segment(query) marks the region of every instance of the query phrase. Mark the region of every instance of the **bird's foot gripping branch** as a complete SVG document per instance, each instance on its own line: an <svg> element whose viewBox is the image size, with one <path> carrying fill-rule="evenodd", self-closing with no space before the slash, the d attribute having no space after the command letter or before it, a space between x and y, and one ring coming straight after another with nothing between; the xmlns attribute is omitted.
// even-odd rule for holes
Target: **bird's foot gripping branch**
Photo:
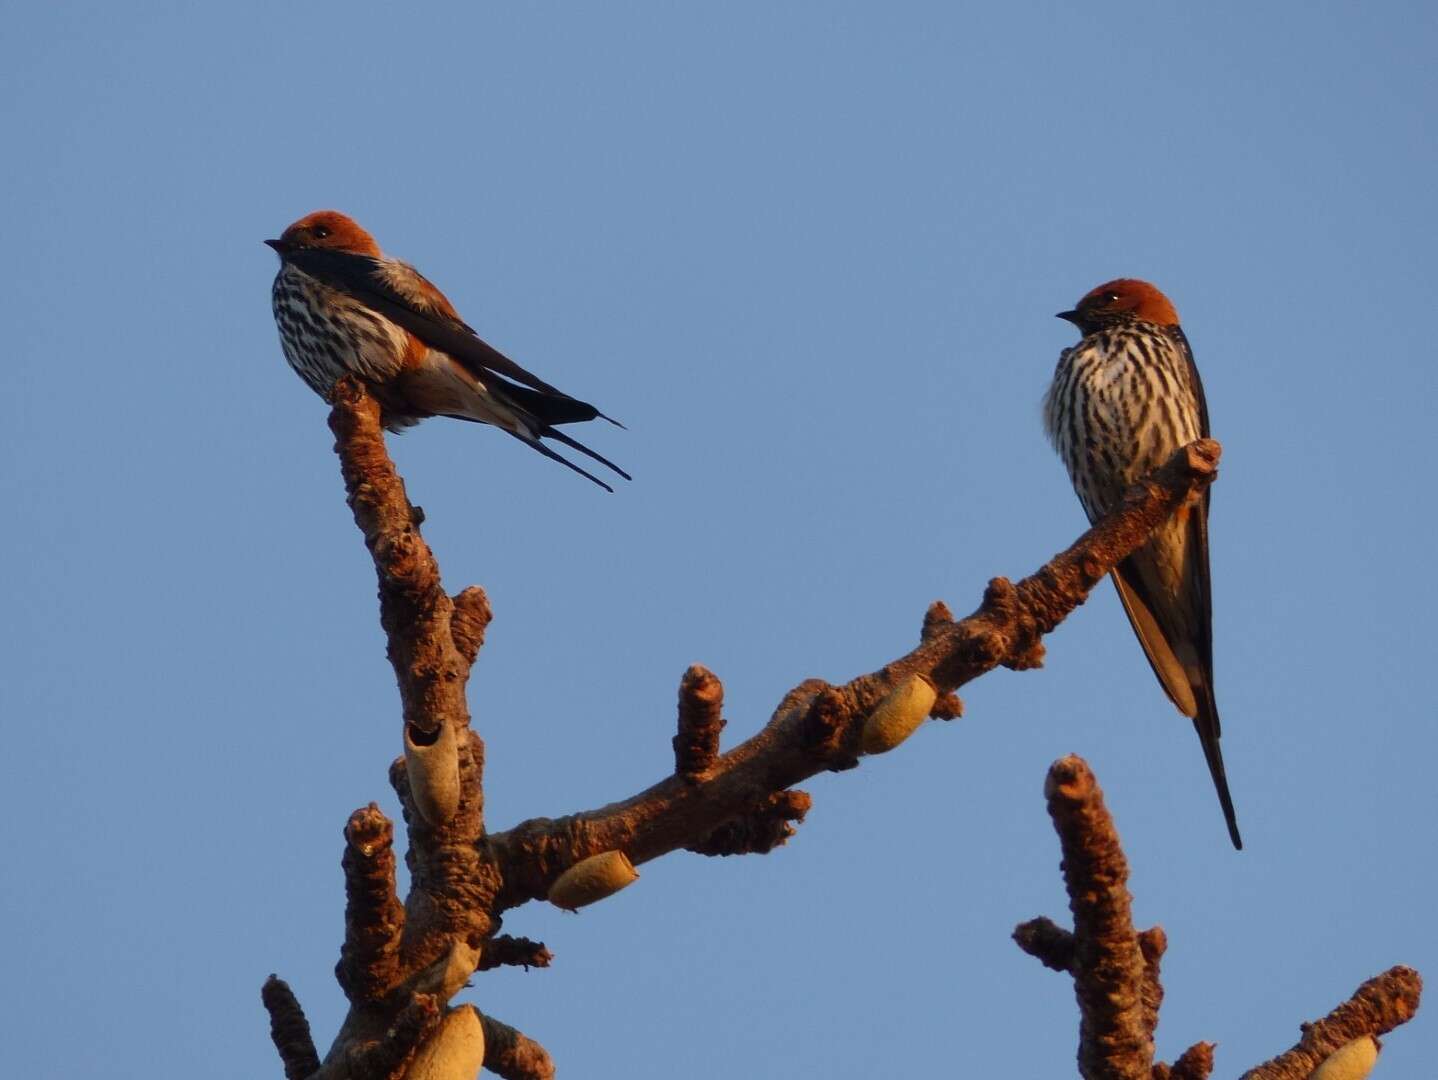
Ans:
<svg viewBox="0 0 1438 1080"><path fill-rule="evenodd" d="M893 748L926 716L950 719L961 714L957 688L997 666L1026 669L1042 663L1042 639L1167 518L1202 492L1216 475L1219 444L1204 439L1183 448L1068 549L1022 582L993 579L974 613L957 621L942 602L930 607L915 648L844 684L805 680L784 696L765 725L745 741L721 753L723 685L715 674L695 665L680 679L674 771L643 791L596 809L557 818L532 819L497 834L486 830L483 794L484 743L470 725L464 690L491 616L483 591L470 587L450 596L384 445L380 407L352 380L335 386L331 421L351 509L375 564L382 622L400 693L403 751L389 772L404 813L412 887L402 904L396 893L392 824L374 804L354 812L345 829L346 932L336 973L350 1009L322 1062L298 1002L281 981L272 977L262 994L287 1077L472 1079L480 1065L506 1078L552 1077L554 1066L540 1044L475 1007L451 1000L475 976L500 965L547 967L552 958L544 944L499 934L503 913L541 898L570 907L591 902L634 880L634 866L681 848L708 856L766 852L784 843L810 807L810 797L794 785L820 772L853 768L867 754Z"/></svg>

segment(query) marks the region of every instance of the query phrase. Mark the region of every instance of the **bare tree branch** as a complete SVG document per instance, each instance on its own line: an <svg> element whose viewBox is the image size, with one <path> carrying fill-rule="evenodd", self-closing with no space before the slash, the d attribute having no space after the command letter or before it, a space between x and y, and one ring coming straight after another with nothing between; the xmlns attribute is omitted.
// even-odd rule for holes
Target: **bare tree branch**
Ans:
<svg viewBox="0 0 1438 1080"><path fill-rule="evenodd" d="M723 856L743 854L764 854L785 843L795 832L795 824L801 823L812 805L812 798L805 792L795 789L772 794L751 812L723 824L701 842L688 848L692 852L708 856Z"/></svg>
<svg viewBox="0 0 1438 1080"><path fill-rule="evenodd" d="M405 723L431 734L447 721L464 728L470 720L464 693L470 666L456 645L450 629L455 604L443 590L437 563L418 529L423 517L408 502L403 484L387 454L379 421L380 407L354 379L347 377L336 383L330 425L336 437L350 507L372 555L378 575L382 625L388 637L388 654L398 680Z"/></svg>
<svg viewBox="0 0 1438 1080"><path fill-rule="evenodd" d="M1417 1011L1421 999L1422 979L1414 969L1396 966L1362 984L1349 999L1320 1020L1303 1025L1303 1035L1298 1044L1279 1056L1243 1074L1242 1080L1305 1080L1327 1058L1347 1043L1365 1036L1381 1036L1411 1019Z"/></svg>
<svg viewBox="0 0 1438 1080"><path fill-rule="evenodd" d="M542 968L549 967L554 957L543 943L533 941L527 938L499 935L483 945L483 951L477 970L486 971L502 966L521 966L527 969L531 967Z"/></svg>
<svg viewBox="0 0 1438 1080"><path fill-rule="evenodd" d="M700 665L693 665L684 674L679 687L678 732L673 740L677 774L687 782L697 783L712 765L718 753L721 732L726 722L722 719L723 685L712 672Z"/></svg>
<svg viewBox="0 0 1438 1080"><path fill-rule="evenodd" d="M400 1010L392 1025L372 1040L350 1042L341 1053L327 1061L311 1080L398 1080L422 1043L438 1029L443 1016L438 1002L432 995L415 995Z"/></svg>
<svg viewBox="0 0 1438 1080"><path fill-rule="evenodd" d="M270 1016L272 1039L280 1056L287 1080L305 1080L317 1071L320 1064L308 1022L293 992L286 982L272 973L262 987L262 1002Z"/></svg>
<svg viewBox="0 0 1438 1080"><path fill-rule="evenodd" d="M1214 1065L1214 1044L1204 1042L1196 1044L1185 1051L1173 1065L1157 1064L1153 1067L1153 1080L1206 1080L1211 1075Z"/></svg>
<svg viewBox="0 0 1438 1080"><path fill-rule="evenodd" d="M1159 1013L1164 996L1160 975L1161 960L1167 948L1167 937L1161 926L1156 926L1138 933L1137 939L1144 966L1143 978L1140 987L1141 1023L1148 1039L1152 1043L1158 1023Z"/></svg>
<svg viewBox="0 0 1438 1080"><path fill-rule="evenodd" d="M1013 935L1019 947L1052 969L1073 974L1080 1015L1079 1072L1089 1080L1208 1080L1213 1068L1213 1044L1202 1042L1190 1047L1173 1065L1153 1064L1154 1038L1163 997L1159 966L1168 943L1160 926L1137 934L1132 925L1127 863L1100 788L1085 761L1070 755L1050 767L1045 789L1049 812L1060 838L1064 877L1076 928L1070 933L1043 916L1019 925ZM1331 1055L1355 1039L1383 1034L1414 1016L1419 1002L1422 981L1413 969L1398 966L1361 986L1352 999L1319 1022L1304 1026L1304 1038L1289 1052L1244 1074L1243 1080L1304 1080Z"/></svg>
<svg viewBox="0 0 1438 1080"><path fill-rule="evenodd" d="M1074 983L1081 1016L1078 1060L1081 1075L1090 1080L1149 1080L1154 1052L1151 1027L1145 1014L1144 987L1148 972L1131 916L1131 896L1127 890L1128 867L1114 825L1092 772L1081 759L1071 755L1051 765L1045 787L1049 812L1059 837L1063 855L1062 866L1074 921Z"/></svg>
<svg viewBox="0 0 1438 1080"><path fill-rule="evenodd" d="M483 643L486 630L492 618L492 612L485 592L477 586L469 586L452 598L451 632L454 645L468 666L473 664Z"/></svg>
<svg viewBox="0 0 1438 1080"><path fill-rule="evenodd" d="M555 1075L555 1068L549 1055L542 1046L517 1030L485 1014L480 1013L486 1041L484 1068L507 1080L551 1080Z"/></svg>
<svg viewBox="0 0 1438 1080"><path fill-rule="evenodd" d="M342 859L347 895L345 940L335 976L351 1002L373 1002L382 998L395 984L399 966L399 943L404 924L404 911L395 893L395 860L392 848L394 827L374 802L352 814L345 830L346 848Z"/></svg>
<svg viewBox="0 0 1438 1080"><path fill-rule="evenodd" d="M787 693L762 731L720 755L723 689L716 676L696 664L681 679L674 775L619 803L559 819L533 819L500 834L486 835L483 813L484 744L469 726L465 687L492 616L485 592L472 586L450 598L420 528L424 514L410 503L384 445L378 406L355 382L341 380L330 417L350 505L376 565L382 622L401 697L407 755L390 768L407 824L411 891L402 909L394 893L393 827L374 804L353 814L346 832L346 934L337 975L352 1004L324 1065L319 1065L307 1023L288 986L272 976L262 994L289 1080L396 1080L443 1052L448 1024L470 1041L446 1067L479 1050L475 1017L484 1031L484 1067L515 1080L553 1077L554 1065L539 1043L470 1007L443 1008L474 973L503 965L546 966L552 957L543 944L498 934L501 912L546 895L557 878L576 863L596 857L639 863L681 848L712 855L769 851L787 839L812 802L795 784L811 776L859 765L863 724L897 687L931 686L938 695L928 715L948 720L963 714L956 688L1000 665L1020 670L1042 663L1043 637L1084 600L1101 579L1177 509L1203 492L1216 476L1219 444L1203 439L1183 448L1066 551L1017 585L995 577L976 612L958 621L941 601L929 607L916 649L841 686L808 679ZM1204 1080L1212 1069L1212 1046L1197 1043L1172 1066L1151 1065L1154 1032L1162 999L1158 968L1166 944L1161 930L1133 931L1123 854L1093 777L1076 757L1054 765L1046 792L1062 843L1075 932L1036 919L1014 933L1021 946L1051 966L1073 973L1083 1018L1080 1060L1085 1077ZM1417 973L1394 969L1411 977L1411 1002L1394 989L1360 995L1310 1031L1291 1055L1406 1019L1417 1004ZM907 720L933 700L932 693L915 700ZM1255 1080L1300 1074L1260 1071L1248 1074Z"/></svg>
<svg viewBox="0 0 1438 1080"><path fill-rule="evenodd" d="M699 846L724 821L744 814L772 794L792 787L821 771L849 768L858 763L860 731L871 710L901 681L916 673L929 677L943 695L1000 665L1022 670L1042 662L1042 638L1076 607L1115 565L1142 543L1155 527L1214 480L1220 448L1213 440L1200 440L1176 452L1162 468L1126 493L1123 505L1031 577L1015 585L1000 577L990 582L980 609L959 623L946 620L942 609L931 608L920 647L875 672L838 686L811 679L790 690L761 732L719 757L699 784L671 777L630 798L599 809L559 819L533 819L489 838L505 882L500 902L505 909L542 897L559 874L579 860L609 850L623 850L636 865L680 848Z"/></svg>
<svg viewBox="0 0 1438 1080"><path fill-rule="evenodd" d="M1038 959L1047 967L1055 971L1072 974L1075 969L1076 957L1076 945L1074 936L1071 932L1060 927L1047 917L1040 916L1017 926L1012 936L1017 945L1025 952Z"/></svg>

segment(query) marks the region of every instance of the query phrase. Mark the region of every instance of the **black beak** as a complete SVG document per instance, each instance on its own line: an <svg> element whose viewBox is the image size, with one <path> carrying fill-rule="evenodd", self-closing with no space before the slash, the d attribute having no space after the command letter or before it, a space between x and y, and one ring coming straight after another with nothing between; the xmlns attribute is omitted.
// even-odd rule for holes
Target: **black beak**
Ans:
<svg viewBox="0 0 1438 1080"><path fill-rule="evenodd" d="M1057 313L1056 317L1077 325L1079 324L1080 318L1079 313L1075 310L1071 310Z"/></svg>
<svg viewBox="0 0 1438 1080"><path fill-rule="evenodd" d="M292 249L292 244L286 241L278 239L267 239L262 241L281 255L283 255Z"/></svg>

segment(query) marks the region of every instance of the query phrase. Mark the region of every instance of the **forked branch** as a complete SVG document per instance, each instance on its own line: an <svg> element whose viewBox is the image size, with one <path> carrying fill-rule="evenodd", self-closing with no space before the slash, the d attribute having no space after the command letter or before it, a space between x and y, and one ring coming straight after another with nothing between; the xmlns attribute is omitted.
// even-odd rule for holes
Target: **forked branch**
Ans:
<svg viewBox="0 0 1438 1080"><path fill-rule="evenodd" d="M1207 1080L1214 1066L1214 1045L1203 1041L1187 1049L1173 1065L1154 1063L1154 1037L1163 996L1158 969L1168 940L1160 927L1137 933L1132 923L1127 861L1098 783L1084 760L1071 755L1051 765L1045 787L1049 812L1060 840L1063 873L1074 920L1072 933L1041 917L1019 925L1014 932L1015 943L1049 967L1072 975L1080 1013L1079 1072L1087 1080ZM1319 1022L1305 1026L1302 1042L1288 1052L1244 1074L1243 1080L1305 1080L1337 1051L1359 1049L1348 1044L1383 1034L1414 1016L1422 984L1415 970L1398 966L1364 984L1350 1000Z"/></svg>
<svg viewBox="0 0 1438 1080"><path fill-rule="evenodd" d="M766 852L784 842L810 806L810 797L795 786L808 776L857 766L864 748L888 747L862 738L866 722L907 692L913 719L960 716L957 688L1000 665L1022 670L1042 663L1042 638L1083 601L1107 573L1177 509L1202 493L1215 477L1220 448L1213 440L1195 441L1126 495L1122 506L1033 575L1017 583L992 579L977 610L959 621L939 602L926 613L919 646L870 673L837 685L813 679L786 694L762 730L726 753L720 753L723 689L715 675L695 665L681 681L674 773L636 795L586 813L527 821L502 833L488 834L484 822L484 743L471 727L464 689L492 616L483 591L473 587L448 596L435 558L419 532L424 515L410 503L384 445L379 406L355 383L344 380L334 389L331 419L349 502L377 570L382 623L400 691L405 754L390 770L406 819L411 890L402 907L394 894L390 825L374 805L356 813L347 832L345 864L349 900L345 944L338 972L351 1008L319 1073L326 1076L403 1075L414 1061L434 1062L433 1045L450 1037L472 1039L480 1028L490 1040L484 1061L504 1076L546 1076L553 1069L539 1044L485 1016L480 1024L447 1003L475 972L506 964L543 965L551 957L542 944L497 936L502 912L547 895L561 874L591 856L640 863L682 848L710 855ZM1160 942L1135 935L1125 947L1124 970L1147 971L1152 987L1133 1002L1115 1039L1151 1046ZM304 1070L314 1061L300 1034L298 1003L269 986L266 996L287 1070Z"/></svg>

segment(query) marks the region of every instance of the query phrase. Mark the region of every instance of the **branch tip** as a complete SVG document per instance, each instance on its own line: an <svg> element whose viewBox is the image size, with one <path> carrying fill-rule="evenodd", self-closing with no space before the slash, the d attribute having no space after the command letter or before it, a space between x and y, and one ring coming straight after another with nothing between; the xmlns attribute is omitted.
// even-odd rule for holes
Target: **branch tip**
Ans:
<svg viewBox="0 0 1438 1080"><path fill-rule="evenodd" d="M954 617L952 611L943 600L935 600L929 606L924 615L921 630L921 642L927 643L937 636L941 631L954 624Z"/></svg>
<svg viewBox="0 0 1438 1080"><path fill-rule="evenodd" d="M346 845L342 860L346 891L345 936L336 970L337 979L351 1003L374 1002L383 997L399 979L399 945L406 914L396 895L392 824L374 802L352 814L345 828Z"/></svg>
<svg viewBox="0 0 1438 1080"><path fill-rule="evenodd" d="M1162 996L1156 959L1161 955L1162 931L1149 931L1148 944L1154 960L1147 962L1131 917L1131 897L1127 888L1128 866L1101 791L1088 764L1074 754L1053 763L1046 776L1045 796L1062 851L1062 867L1074 922L1071 969L1081 1015L1079 1057L1080 1074L1089 1080L1151 1077L1153 1065L1153 1033ZM1061 937L1037 920L1025 925L1041 959L1051 966L1061 958Z"/></svg>
<svg viewBox="0 0 1438 1080"><path fill-rule="evenodd" d="M812 805L812 798L804 791L793 789L771 794L749 813L721 825L700 842L687 848L692 852L707 856L725 856L747 854L765 854L782 845L796 832L795 825L802 823Z"/></svg>
<svg viewBox="0 0 1438 1080"><path fill-rule="evenodd" d="M455 647L469 666L473 664L484 641L487 628L494 616L485 591L477 586L469 586L452 598L451 633Z"/></svg>
<svg viewBox="0 0 1438 1080"><path fill-rule="evenodd" d="M721 681L705 667L696 664L688 668L681 679L678 697L678 731L672 741L675 757L675 773L690 783L697 783L713 765L718 756L721 732L726 724L722 716L723 688Z"/></svg>
<svg viewBox="0 0 1438 1080"><path fill-rule="evenodd" d="M262 1002L270 1017L271 1037L281 1059L287 1080L304 1080L319 1069L320 1064L309 1024L298 1001L289 985L272 973L262 986Z"/></svg>
<svg viewBox="0 0 1438 1080"><path fill-rule="evenodd" d="M1215 1043L1201 1042L1188 1048L1175 1062L1168 1074L1168 1080L1208 1080L1214 1068L1214 1057Z"/></svg>
<svg viewBox="0 0 1438 1080"><path fill-rule="evenodd" d="M483 944L477 971L485 971L504 966L520 966L524 968L548 968L553 960L553 955L543 943L522 937L500 935Z"/></svg>
<svg viewBox="0 0 1438 1080"><path fill-rule="evenodd" d="M483 1013L478 1013L483 1027L485 1038L484 1068L506 1080L553 1080L556 1070L549 1054L540 1044L514 1028Z"/></svg>
<svg viewBox="0 0 1438 1080"><path fill-rule="evenodd" d="M1021 950L1037 959L1051 970L1068 973L1074 971L1076 947L1074 935L1046 917L1041 916L1016 926L1012 938Z"/></svg>
<svg viewBox="0 0 1438 1080"><path fill-rule="evenodd" d="M1379 1037L1413 1018L1421 1002L1422 980L1417 971L1405 966L1397 966L1363 983L1350 998L1321 1019L1304 1025L1302 1038L1293 1048L1244 1074L1241 1080L1305 1080L1331 1056L1347 1044L1367 1036Z"/></svg>

